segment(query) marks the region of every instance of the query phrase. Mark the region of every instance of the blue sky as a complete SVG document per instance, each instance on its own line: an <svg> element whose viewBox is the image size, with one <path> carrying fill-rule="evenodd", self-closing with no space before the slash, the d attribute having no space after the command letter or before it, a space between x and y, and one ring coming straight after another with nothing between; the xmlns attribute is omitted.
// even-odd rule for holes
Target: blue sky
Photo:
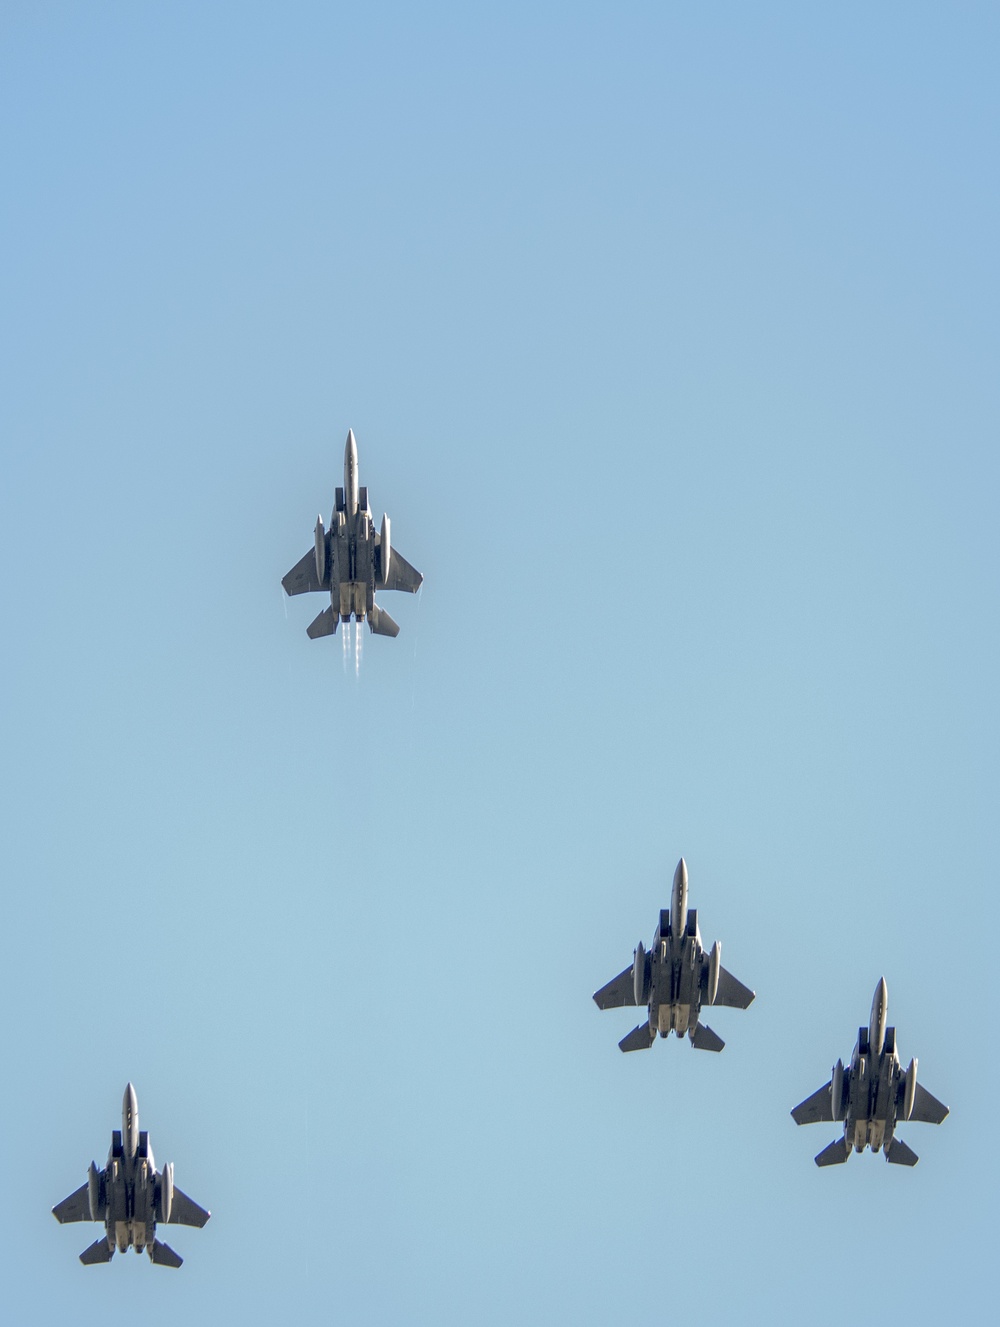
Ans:
<svg viewBox="0 0 1000 1327"><path fill-rule="evenodd" d="M998 108L994 6L645 6L9 5L0 18L2 345L0 530L8 629L1 659L4 878L0 1240L10 1321L99 1323L128 1310L155 1327L179 1320L603 1324L635 1310L732 1322L840 1322L858 1281L920 1323L975 1312L986 1299L995 1228L996 989L998 729ZM320 603L284 602L279 583L331 507L350 426L375 514L426 579L419 598L389 597L401 636L365 639L359 676L338 643L304 636ZM713 1058L673 1042L622 1058L628 1014L599 1014L589 998L650 936L682 853L704 933L758 1000L712 1019L728 1047ZM830 1131L796 1129L787 1113L848 1053L883 973L902 1054L953 1111L942 1128L903 1131L922 1161L909 1173L867 1155L830 1174L811 1164ZM173 1239L186 1264L175 1276L130 1256L93 1270L75 1260L97 1227L58 1228L48 1210L103 1160L129 1078L157 1154L214 1219Z"/></svg>

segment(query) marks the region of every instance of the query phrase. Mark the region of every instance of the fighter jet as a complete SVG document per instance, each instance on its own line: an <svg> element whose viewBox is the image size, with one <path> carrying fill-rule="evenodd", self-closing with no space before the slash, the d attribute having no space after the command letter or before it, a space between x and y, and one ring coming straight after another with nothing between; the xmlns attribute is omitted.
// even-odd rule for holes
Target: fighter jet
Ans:
<svg viewBox="0 0 1000 1327"><path fill-rule="evenodd" d="M844 1138L835 1140L814 1158L819 1167L845 1163L853 1148L861 1154L869 1145L874 1154L883 1148L887 1162L913 1167L919 1158L903 1141L892 1136L899 1121L920 1121L940 1125L950 1111L917 1081L917 1059L912 1059L904 1072L897 1053L895 1027L887 1027L887 986L883 977L875 989L868 1029L861 1027L849 1069L839 1059L834 1067L831 1080L790 1112L798 1125L816 1122L844 1122Z"/></svg>
<svg viewBox="0 0 1000 1327"><path fill-rule="evenodd" d="M397 637L399 625L373 601L376 589L398 590L416 593L424 578L391 546L389 517L383 514L380 532L376 533L369 507L367 487L359 487L357 448L353 432L349 430L345 449L344 488L337 487L330 531L326 531L320 514L314 532L314 547L283 577L282 586L289 596L314 591L329 590L332 605L320 613L306 630L311 639L335 634L340 621L349 622L353 614L358 622L366 618L372 633Z"/></svg>
<svg viewBox="0 0 1000 1327"><path fill-rule="evenodd" d="M658 1031L665 1039L673 1029L679 1038L687 1034L694 1048L720 1052L725 1043L713 1030L698 1021L702 1006L727 1006L747 1009L756 994L743 985L721 965L721 944L717 940L708 955L703 948L695 909L687 910L688 878L686 863L682 857L674 873L671 909L662 911L648 954L640 941L634 953L634 963L592 996L600 1010L628 1006L648 1006L648 1018L618 1043L623 1053L651 1047Z"/></svg>
<svg viewBox="0 0 1000 1327"><path fill-rule="evenodd" d="M131 1246L140 1254L145 1248L153 1264L177 1268L184 1260L172 1249L155 1238L157 1222L203 1227L211 1214L190 1199L173 1182L173 1163L166 1163L158 1174L147 1131L139 1131L137 1099L131 1082L124 1092L121 1131L114 1130L106 1169L99 1171L92 1160L86 1183L51 1210L60 1223L103 1221L107 1232L79 1255L84 1266L110 1262L116 1249L123 1253Z"/></svg>

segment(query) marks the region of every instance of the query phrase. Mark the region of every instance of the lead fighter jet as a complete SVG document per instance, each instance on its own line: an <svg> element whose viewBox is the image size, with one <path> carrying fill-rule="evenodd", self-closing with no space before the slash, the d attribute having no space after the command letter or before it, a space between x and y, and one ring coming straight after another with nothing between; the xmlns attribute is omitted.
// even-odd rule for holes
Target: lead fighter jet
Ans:
<svg viewBox="0 0 1000 1327"><path fill-rule="evenodd" d="M183 1261L175 1251L155 1238L157 1222L203 1227L211 1214L187 1197L173 1182L173 1163L166 1163L158 1174L147 1131L139 1131L137 1100L133 1085L129 1082L124 1093L121 1131L114 1130L107 1166L100 1172L92 1160L86 1183L51 1210L60 1223L103 1221L107 1232L79 1255L84 1265L110 1262L116 1249L124 1254L131 1245L139 1254L145 1248L152 1263L177 1268Z"/></svg>
<svg viewBox="0 0 1000 1327"><path fill-rule="evenodd" d="M374 603L376 589L398 590L416 593L424 578L391 546L389 517L384 513L380 531L376 533L369 507L367 487L359 487L357 445L350 429L345 447L344 488L337 487L330 531L325 531L322 516L318 516L314 534L314 547L283 577L282 586L289 596L315 591L329 590L332 605L321 612L306 630L311 640L336 633L340 621L349 622L352 615L359 621L366 618L372 633L396 637L400 628L385 610Z"/></svg>
<svg viewBox="0 0 1000 1327"><path fill-rule="evenodd" d="M814 1158L819 1167L845 1163L853 1147L859 1154L869 1145L874 1154L883 1148L887 1162L913 1166L919 1158L903 1141L892 1136L899 1121L920 1121L940 1125L950 1111L917 1081L917 1061L914 1057L904 1072L899 1060L894 1027L887 1027L887 986L883 977L875 989L868 1029L860 1028L850 1067L846 1068L840 1059L833 1068L831 1080L790 1112L798 1125L816 1122L844 1122L844 1138L835 1140Z"/></svg>
<svg viewBox="0 0 1000 1327"><path fill-rule="evenodd" d="M666 1038L672 1029L679 1038L687 1034L695 1048L720 1052L725 1043L713 1030L698 1021L701 1007L722 1005L746 1009L756 995L721 966L721 944L717 940L707 955L703 948L695 909L687 910L688 878L686 863L682 857L674 874L671 910L663 910L648 954L640 941L634 953L634 963L592 996L600 1010L626 1006L648 1006L648 1018L618 1043L623 1052L650 1048L658 1032Z"/></svg>

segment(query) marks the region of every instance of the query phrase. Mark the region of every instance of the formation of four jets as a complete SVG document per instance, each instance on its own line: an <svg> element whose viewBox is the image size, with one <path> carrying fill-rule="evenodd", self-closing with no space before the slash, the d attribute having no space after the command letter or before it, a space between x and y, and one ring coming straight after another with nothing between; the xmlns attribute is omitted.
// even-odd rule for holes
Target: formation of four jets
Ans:
<svg viewBox="0 0 1000 1327"><path fill-rule="evenodd" d="M701 1009L719 1006L747 1009L756 995L722 966L719 940L706 952L702 943L696 909L688 909L688 871L683 857L675 870L670 909L663 909L648 952L640 941L631 964L592 996L599 1008L646 1007L648 1017L618 1043L623 1052L650 1048L657 1036L687 1036L695 1049L720 1052L726 1043L701 1020ZM844 1163L852 1151L883 1151L888 1162L912 1166L919 1158L893 1131L904 1120L941 1124L949 1110L918 1082L916 1058L903 1070L897 1051L895 1029L887 1026L887 987L883 977L876 988L868 1028L861 1027L849 1067L838 1059L829 1081L791 1111L796 1123L843 1122L843 1134L814 1158L819 1167ZM343 488L338 487L329 531L318 517L313 546L281 581L287 594L328 591L331 601L306 630L311 639L335 634L340 623L367 621L372 633L396 637L400 627L374 600L376 589L417 592L424 578L392 546L388 515L376 532L365 487L359 485L357 443L349 430L345 451ZM114 1129L107 1165L102 1171L91 1161L86 1182L52 1210L59 1222L104 1222L105 1233L79 1256L85 1265L109 1262L116 1250L146 1252L154 1264L179 1268L183 1259L156 1237L157 1223L203 1227L211 1215L174 1185L172 1162L158 1172L147 1132L139 1130L136 1093L130 1082L124 1093L121 1131Z"/></svg>

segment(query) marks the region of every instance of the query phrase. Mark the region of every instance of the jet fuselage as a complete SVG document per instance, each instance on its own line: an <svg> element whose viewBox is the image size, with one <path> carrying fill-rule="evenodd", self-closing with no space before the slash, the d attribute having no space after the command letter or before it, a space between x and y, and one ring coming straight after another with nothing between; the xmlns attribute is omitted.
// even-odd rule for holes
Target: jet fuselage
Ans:
<svg viewBox="0 0 1000 1327"><path fill-rule="evenodd" d="M324 590L330 593L330 607L319 614L306 630L311 639L335 634L341 622L366 620L373 633L395 637L399 629L389 614L375 603L376 589L416 591L422 582L422 576L391 546L389 517L384 514L380 530L376 531L369 506L367 488L359 484L358 450L353 431L349 431L344 453L344 487L338 487L328 531L320 514L315 525L313 551L305 555L281 581L288 595Z"/></svg>
<svg viewBox="0 0 1000 1327"><path fill-rule="evenodd" d="M86 1266L110 1261L115 1251L125 1253L131 1246L138 1254L145 1250L153 1263L179 1268L183 1259L155 1237L158 1221L203 1226L211 1216L173 1185L173 1164L169 1163L158 1173L147 1132L140 1130L136 1093L130 1082L124 1092L121 1130L113 1130L107 1165L101 1170L91 1161L86 1183L52 1210L59 1222L102 1222L106 1233L79 1256Z"/></svg>
<svg viewBox="0 0 1000 1327"><path fill-rule="evenodd" d="M594 994L594 1002L603 1009L632 1005L647 1009L647 1019L619 1042L620 1049L626 1052L650 1047L658 1034L667 1038L672 1030L680 1039L687 1035L696 1049L720 1051L725 1044L713 1030L698 1021L703 1006L719 1004L746 1009L755 995L721 967L721 945L716 941L709 955L704 952L696 909L687 910L688 878L686 863L682 857L674 874L670 910L663 909L648 953L641 943L635 948L633 964Z"/></svg>
<svg viewBox="0 0 1000 1327"><path fill-rule="evenodd" d="M868 1028L861 1027L848 1067L839 1060L834 1066L830 1081L793 1109L791 1113L797 1125L835 1121L843 1124L843 1134L814 1157L818 1167L844 1164L852 1150L861 1153L868 1147L875 1153L883 1151L888 1162L912 1167L919 1158L906 1143L894 1136L897 1124L906 1121L940 1124L948 1115L948 1108L917 1082L917 1062L914 1057L904 1071L898 1055L895 1028L887 1026L887 987L883 977L875 988Z"/></svg>

